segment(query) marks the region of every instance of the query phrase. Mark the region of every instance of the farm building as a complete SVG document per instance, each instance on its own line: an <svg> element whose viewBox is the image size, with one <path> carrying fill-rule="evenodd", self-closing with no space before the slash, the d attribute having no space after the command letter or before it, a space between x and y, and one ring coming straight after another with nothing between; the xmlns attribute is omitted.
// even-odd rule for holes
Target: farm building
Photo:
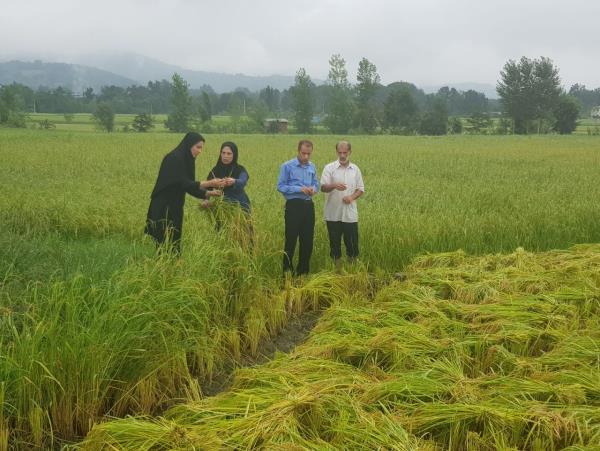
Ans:
<svg viewBox="0 0 600 451"><path fill-rule="evenodd" d="M286 119L269 118L264 121L264 128L267 133L288 133L288 125L289 121Z"/></svg>
<svg viewBox="0 0 600 451"><path fill-rule="evenodd" d="M594 119L600 119L600 106L595 106L597 107L592 108L591 113L591 117Z"/></svg>

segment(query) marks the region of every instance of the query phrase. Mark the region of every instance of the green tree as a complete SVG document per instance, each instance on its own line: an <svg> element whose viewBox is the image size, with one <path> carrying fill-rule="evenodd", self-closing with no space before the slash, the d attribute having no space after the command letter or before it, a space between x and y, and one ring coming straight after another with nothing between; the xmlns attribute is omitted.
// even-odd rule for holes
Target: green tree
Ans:
<svg viewBox="0 0 600 451"><path fill-rule="evenodd" d="M326 106L327 116L325 120L325 124L333 133L340 134L346 134L351 128L354 111L354 107L347 69L345 60L338 54L333 54L329 61L330 68L328 76L329 92Z"/></svg>
<svg viewBox="0 0 600 451"><path fill-rule="evenodd" d="M93 116L99 128L108 132L114 131L114 122L115 114L112 107L110 103L106 102L99 102L93 115Z"/></svg>
<svg viewBox="0 0 600 451"><path fill-rule="evenodd" d="M208 112L201 101L197 105L196 111L197 113L196 117L199 123L201 124L206 122L210 120L210 116Z"/></svg>
<svg viewBox="0 0 600 451"><path fill-rule="evenodd" d="M359 63L357 75L356 95L357 101L357 109L355 117L355 125L358 129L367 133L374 133L378 124L376 98L377 89L380 82L380 78L377 72L376 66L370 62L364 57Z"/></svg>
<svg viewBox="0 0 600 451"><path fill-rule="evenodd" d="M405 87L400 87L392 90L388 96L384 103L384 125L391 133L408 135L414 133L418 126L419 121L418 114L419 109L417 104L410 91Z"/></svg>
<svg viewBox="0 0 600 451"><path fill-rule="evenodd" d="M88 103L94 100L95 99L95 95L92 87L89 87L85 89L83 93L83 97L87 103Z"/></svg>
<svg viewBox="0 0 600 451"><path fill-rule="evenodd" d="M248 115L254 123L256 130L262 130L264 127L264 123L267 117L269 112L269 108L263 100L259 99L254 102L249 110Z"/></svg>
<svg viewBox="0 0 600 451"><path fill-rule="evenodd" d="M266 104L270 112L275 113L279 111L280 107L280 99L281 95L280 91L270 86L268 86L261 90L259 94L259 98Z"/></svg>
<svg viewBox="0 0 600 451"><path fill-rule="evenodd" d="M244 93L235 91L231 94L227 108L227 112L231 115L233 119L239 119L245 112L246 97Z"/></svg>
<svg viewBox="0 0 600 451"><path fill-rule="evenodd" d="M480 112L487 112L489 107L488 100L484 94L473 90L469 90L461 94L463 98L462 105L462 109L461 113L466 114L472 114Z"/></svg>
<svg viewBox="0 0 600 451"><path fill-rule="evenodd" d="M419 127L419 133L423 135L444 135L447 133L448 121L448 113L446 103L441 99L435 99L432 106L431 110L423 114Z"/></svg>
<svg viewBox="0 0 600 451"><path fill-rule="evenodd" d="M558 69L549 58L543 57L533 60L522 56L519 62L508 60L500 74L500 80L497 84L497 91L500 97L502 106L506 114L512 118L514 123L514 132L521 134L528 132L537 120L537 130L540 131L544 119L550 119L556 107L561 91Z"/></svg>
<svg viewBox="0 0 600 451"><path fill-rule="evenodd" d="M10 114L12 110L13 96L12 98L11 94L4 91L4 88L0 88L0 123L4 124L7 123Z"/></svg>
<svg viewBox="0 0 600 451"><path fill-rule="evenodd" d="M16 84L12 84L0 87L0 124L6 124L7 126L19 128L25 128L27 116L24 111L24 101L21 86Z"/></svg>
<svg viewBox="0 0 600 451"><path fill-rule="evenodd" d="M596 106L600 105L600 87L593 90L587 89L585 85L575 84L569 90L568 94L578 99L580 103L582 109L581 113L585 115L589 115Z"/></svg>
<svg viewBox="0 0 600 451"><path fill-rule="evenodd" d="M171 95L172 112L168 116L165 125L170 131L177 132L186 132L189 130L192 117L192 100L189 91L189 85L179 74L175 73L172 78Z"/></svg>
<svg viewBox="0 0 600 451"><path fill-rule="evenodd" d="M194 114L193 121L198 126L207 122L211 119L212 115L211 111L212 107L211 106L210 99L207 94L204 92L198 97L193 99L193 110ZM206 94L206 98L205 99L204 94Z"/></svg>
<svg viewBox="0 0 600 451"><path fill-rule="evenodd" d="M245 113L245 107L246 97L244 93L239 91L235 91L229 96L229 100L226 111L229 113L230 117L229 131L235 133L240 132L242 127L242 117Z"/></svg>
<svg viewBox="0 0 600 451"><path fill-rule="evenodd" d="M143 113L135 116L132 123L132 128L138 132L146 132L155 127L152 118L149 114Z"/></svg>
<svg viewBox="0 0 600 451"><path fill-rule="evenodd" d="M205 122L211 120L213 112L212 111L212 103L209 95L208 92L204 91L203 90L202 95L201 105L205 113L205 117L203 118L203 122Z"/></svg>
<svg viewBox="0 0 600 451"><path fill-rule="evenodd" d="M566 94L562 94L559 99L558 103L554 112L555 121L553 129L561 134L571 134L577 128L577 121L581 107L579 101L574 97Z"/></svg>
<svg viewBox="0 0 600 451"><path fill-rule="evenodd" d="M300 68L297 72L295 78L295 85L290 88L292 96L292 104L297 131L300 133L309 133L311 130L311 125L313 114L313 99L311 91L313 86L310 76L306 72L304 68Z"/></svg>

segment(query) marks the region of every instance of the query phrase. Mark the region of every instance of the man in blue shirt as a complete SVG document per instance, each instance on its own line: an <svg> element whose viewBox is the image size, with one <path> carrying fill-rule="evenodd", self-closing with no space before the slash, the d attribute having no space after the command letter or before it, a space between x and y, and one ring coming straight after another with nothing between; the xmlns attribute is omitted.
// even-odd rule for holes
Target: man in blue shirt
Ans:
<svg viewBox="0 0 600 451"><path fill-rule="evenodd" d="M314 145L308 140L301 140L298 145L298 153L297 157L281 165L278 183L278 191L282 193L286 200L285 209L285 241L283 263L283 272L293 271L292 262L297 241L299 241L299 259L294 275L300 275L309 273L309 264L313 246L315 218L314 206L312 198L319 190L316 172L316 167L310 160Z"/></svg>

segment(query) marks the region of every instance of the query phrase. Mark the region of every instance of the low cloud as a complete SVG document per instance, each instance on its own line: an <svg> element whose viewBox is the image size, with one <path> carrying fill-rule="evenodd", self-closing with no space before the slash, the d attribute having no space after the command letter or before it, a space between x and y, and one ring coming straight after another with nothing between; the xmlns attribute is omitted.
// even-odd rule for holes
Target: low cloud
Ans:
<svg viewBox="0 0 600 451"><path fill-rule="evenodd" d="M286 2L271 0L248 2L237 0L206 1L126 0L107 0L101 3L61 0L45 1L31 0L4 4L0 18L0 59L38 57L45 60L77 61L80 56L98 53L137 53L191 69L260 75L281 74L291 75L302 65L314 78L326 78L330 54L339 53L347 60L350 72L353 77L360 58L365 56L376 65L384 83L405 79L420 84L467 82L495 83L504 62L525 55L530 57L549 56L560 68L565 86L578 82L593 87L600 86L600 59L596 57L600 43L597 20L600 15L600 2L573 1L510 0L491 2L429 0L409 2L375 0L365 1L318 0Z"/></svg>

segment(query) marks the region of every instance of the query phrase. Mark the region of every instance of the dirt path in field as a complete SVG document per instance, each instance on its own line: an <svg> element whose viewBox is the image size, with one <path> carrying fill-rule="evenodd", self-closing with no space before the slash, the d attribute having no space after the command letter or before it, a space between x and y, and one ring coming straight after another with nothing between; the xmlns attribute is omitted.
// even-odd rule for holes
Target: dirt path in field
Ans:
<svg viewBox="0 0 600 451"><path fill-rule="evenodd" d="M273 359L277 352L289 353L295 348L305 342L309 334L325 310L319 310L317 311L307 311L298 316L291 318L284 329L276 336L264 339L259 343L258 350L258 356L254 357L244 356L240 363L227 365L222 373L214 376L212 381L200 384L203 396L214 396L228 389L232 384L234 377L235 369L249 367L264 364ZM371 285L370 290L366 295L367 299L373 299L381 288L389 283L388 281L378 285L374 275L371 275ZM406 280L406 274L402 272L397 272L391 278L400 281Z"/></svg>
<svg viewBox="0 0 600 451"><path fill-rule="evenodd" d="M237 367L248 367L263 364L271 360L277 352L289 353L297 346L304 342L317 322L323 311L307 311L300 315L291 319L283 330L276 336L264 339L259 344L259 355L253 358L245 356ZM229 388L233 380L235 369L231 367L226 369L225 374L215 376L212 381L201 385L202 392L204 396L213 396Z"/></svg>

